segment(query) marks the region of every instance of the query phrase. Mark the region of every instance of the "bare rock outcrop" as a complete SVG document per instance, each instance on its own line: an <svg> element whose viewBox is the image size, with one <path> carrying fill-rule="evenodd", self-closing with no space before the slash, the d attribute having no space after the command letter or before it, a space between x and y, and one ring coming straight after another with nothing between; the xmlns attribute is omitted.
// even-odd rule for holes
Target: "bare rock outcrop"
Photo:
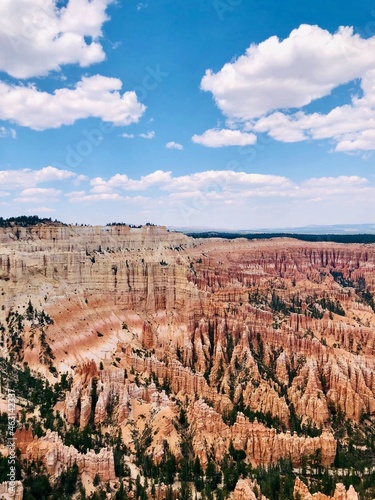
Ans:
<svg viewBox="0 0 375 500"><path fill-rule="evenodd" d="M24 489L21 481L16 481L12 483L7 481L0 483L0 499L3 500L22 500L23 498L23 493Z"/></svg>
<svg viewBox="0 0 375 500"><path fill-rule="evenodd" d="M285 433L279 433L274 429L268 428L256 421L251 422L242 415L238 413L237 420L231 428L224 423L220 415L203 401L199 400L189 407L188 415L193 433L193 442L194 452L198 455L203 466L207 465L209 451L213 449L216 460L221 461L224 455L228 451L231 441L235 449L241 449L245 451L249 462L254 466L265 465L275 463L282 458L291 458L294 465L299 466L303 455L313 455L319 448L322 453L322 465L331 465L336 453L336 442L332 434L326 431L320 436L315 438L292 435L289 431Z"/></svg>
<svg viewBox="0 0 375 500"><path fill-rule="evenodd" d="M71 467L76 463L80 473L86 472L93 480L97 474L103 482L110 481L115 479L114 460L112 450L103 448L97 454L91 450L84 454L80 453L72 446L65 446L56 432L47 431L46 435L38 439L36 437L28 444L23 441L23 447L19 446L23 454L28 462L39 460L44 464L48 473L52 476L57 476L64 470Z"/></svg>
<svg viewBox="0 0 375 500"><path fill-rule="evenodd" d="M351 484L347 491L345 487L342 483L337 483L333 497L331 497L319 492L311 494L306 484L302 482L298 477L295 482L294 490L293 494L295 499L306 500L358 500L358 495Z"/></svg>
<svg viewBox="0 0 375 500"><path fill-rule="evenodd" d="M231 496L231 500L267 500L265 496L261 494L260 488L256 480L252 481L249 479L239 479Z"/></svg>

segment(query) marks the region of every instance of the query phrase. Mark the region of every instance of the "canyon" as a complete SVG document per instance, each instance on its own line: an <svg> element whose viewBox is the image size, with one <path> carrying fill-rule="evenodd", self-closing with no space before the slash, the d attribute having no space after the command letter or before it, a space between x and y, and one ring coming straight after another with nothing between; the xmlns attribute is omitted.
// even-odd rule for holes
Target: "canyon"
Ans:
<svg viewBox="0 0 375 500"><path fill-rule="evenodd" d="M107 498L116 498L123 487L129 498L190 498L181 491L186 487L203 499L218 490L212 498L269 498L266 475L279 474L280 481L293 476L290 498L344 499L371 498L371 486L358 497L355 484L343 485L337 471L345 468L349 478L353 463L363 471L374 466L375 374L375 244L310 243L286 238L264 240L193 238L156 226L69 226L53 223L22 227L0 228L0 355L8 364L9 378L16 384L28 376L28 388L20 384L18 394L20 428L16 434L21 460L28 464L40 463L41 470L57 485L61 475L76 466L80 488L93 498L106 488ZM317 491L324 470L333 477L326 493ZM40 383L50 396L50 408L36 396Z"/></svg>

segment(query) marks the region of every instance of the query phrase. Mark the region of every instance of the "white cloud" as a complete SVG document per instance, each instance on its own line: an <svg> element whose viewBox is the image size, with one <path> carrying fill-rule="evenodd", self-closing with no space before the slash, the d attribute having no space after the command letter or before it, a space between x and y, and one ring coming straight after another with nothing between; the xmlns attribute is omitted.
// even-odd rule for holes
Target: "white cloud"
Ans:
<svg viewBox="0 0 375 500"><path fill-rule="evenodd" d="M210 170L197 173L171 178L170 182L164 188L174 192L179 191L183 191L187 192L192 191L231 191L236 192L241 191L248 187L255 187L255 189L262 189L268 186L273 186L288 187L291 183L286 177L280 176L252 173L238 172L231 170Z"/></svg>
<svg viewBox="0 0 375 500"><path fill-rule="evenodd" d="M371 130L367 130L355 132L350 136L344 137L339 140L336 147L336 151L347 152L347 153L351 152L375 150L375 127Z"/></svg>
<svg viewBox="0 0 375 500"><path fill-rule="evenodd" d="M368 179L357 176L340 176L336 177L332 177L310 178L302 184L306 187L317 188L327 188L329 189L333 187L356 187L366 185L368 184Z"/></svg>
<svg viewBox="0 0 375 500"><path fill-rule="evenodd" d="M154 186L162 186L168 184L171 180L171 172L166 172L159 170L141 177L139 180L130 179L126 174L116 174L107 181L100 177L95 178L91 180L92 192L101 193L113 191L115 189L121 189L127 191L145 190Z"/></svg>
<svg viewBox="0 0 375 500"><path fill-rule="evenodd" d="M71 179L75 180L76 179L83 180L82 177L71 171L58 169L52 166L48 166L38 170L25 169L15 170L6 170L0 171L0 187L8 189L12 189L32 187L36 186L41 183L60 181Z"/></svg>
<svg viewBox="0 0 375 500"><path fill-rule="evenodd" d="M193 191L217 191L226 190L241 191L247 187L253 187L258 190L263 188L279 186L284 188L292 184L287 178L281 176L258 174L250 174L243 172L235 172L231 170L215 171L206 171L177 177L173 177L171 172L159 170L144 176L138 180L129 178L126 174L116 174L108 180L98 177L91 180L92 192L97 193L110 193L126 191L141 191L156 187L164 191L189 193Z"/></svg>
<svg viewBox="0 0 375 500"><path fill-rule="evenodd" d="M126 213L126 222L142 223L142 213L149 220L152 213L152 222L173 225L205 225L220 227L254 227L281 226L318 223L363 222L375 209L375 185L371 180L357 175L309 178L297 183L284 176L228 170L209 170L183 175L174 175L169 171L158 170L134 179L124 173L118 173L106 179L99 177L91 179L87 187L80 189L72 187L79 176L72 172L47 167L36 171L29 170L0 172L1 202L4 217L18 213L41 213L56 210L58 219L76 222L106 223L113 218L113 206L121 213ZM98 211L91 208L100 203L102 208Z"/></svg>
<svg viewBox="0 0 375 500"><path fill-rule="evenodd" d="M87 217L91 217L91 223L98 223L98 217L107 221L113 218L113 203L117 206L120 213L126 213L126 221L144 224L152 216L152 221L160 224L179 225L203 225L213 227L251 228L314 224L353 223L362 223L375 207L375 187L367 178L355 176L348 176L311 178L298 183L281 176L224 170L222 171L206 171L174 177L171 172L157 171L136 179L129 178L126 174L117 174L108 179L96 178L91 180L91 189L87 191L78 191L66 194L69 200L81 206L83 211L94 204L101 203L103 208L94 215L87 211ZM147 191L147 196L129 196L130 190Z"/></svg>
<svg viewBox="0 0 375 500"><path fill-rule="evenodd" d="M123 85L119 79L96 75L89 77L84 77L76 85L74 89L62 88L51 94L37 90L35 86L10 85L0 82L0 119L12 121L35 130L43 130L72 124L79 119L91 117L98 117L117 126L127 125L133 122L137 122L146 109L144 105L138 102L136 92L126 92L121 95L119 91Z"/></svg>
<svg viewBox="0 0 375 500"><path fill-rule="evenodd" d="M365 39L353 33L353 28L341 27L333 34L317 26L302 25L297 29L293 30L287 38L281 41L274 36L257 45L253 44L247 50L245 54L233 62L225 64L221 70L216 73L208 70L202 80L201 89L212 92L216 103L227 118L232 127L242 129L247 132L267 133L276 140L284 142L295 142L307 140L332 139L336 144L334 150L348 152L375 150L375 36ZM336 87L359 79L361 95L348 95L349 104L336 107L326 114L316 112L311 114L294 109L301 108L322 97L328 96Z"/></svg>
<svg viewBox="0 0 375 500"><path fill-rule="evenodd" d="M297 114L293 117L280 112L276 112L260 119L253 125L247 125L257 132L267 132L273 138L282 142L297 142L306 140L307 136L300 126L299 127L297 116L301 116L301 114Z"/></svg>
<svg viewBox="0 0 375 500"><path fill-rule="evenodd" d="M71 202L72 201L76 202L99 201L118 201L123 199L123 197L116 193L102 193L88 194L83 191L79 191L73 192L67 194Z"/></svg>
<svg viewBox="0 0 375 500"><path fill-rule="evenodd" d="M17 135L16 136L16 131L12 128L8 128L1 126L0 127L0 138L11 138L16 139Z"/></svg>
<svg viewBox="0 0 375 500"><path fill-rule="evenodd" d="M269 199L274 198L286 199L329 200L335 197L359 196L364 199L375 198L375 190L368 179L357 175L332 177L309 178L302 182L296 183L283 176L227 170L210 170L174 177L171 171L156 170L137 179L119 172L107 180L101 177L91 178L89 190L73 191L67 193L68 198L77 201L107 201L146 200L144 196L128 196L129 191L149 191L154 201L162 204L167 201L173 204L199 196L212 201L235 205L241 201L259 198ZM57 202L64 191L56 185L68 180L73 185L79 180L87 180L86 177L67 170L61 170L50 166L39 170L28 169L0 171L1 196L5 196L9 199L13 190L16 202L43 203L43 200ZM44 183L48 183L48 187L39 187ZM70 186L63 184L65 190Z"/></svg>
<svg viewBox="0 0 375 500"><path fill-rule="evenodd" d="M144 176L141 176L140 180L136 180L130 179L128 180L126 189L133 190L142 190L147 189L154 186L162 186L169 183L171 178L171 172L169 171L166 172L161 170L158 170Z"/></svg>
<svg viewBox="0 0 375 500"><path fill-rule="evenodd" d="M143 133L139 134L140 137L146 139L148 139L149 140L154 138L155 136L155 132L153 131L148 131L147 133Z"/></svg>
<svg viewBox="0 0 375 500"><path fill-rule="evenodd" d="M204 146L214 148L226 146L243 146L248 145L255 144L257 139L255 134L242 132L238 130L224 129L209 129L201 135L195 135L192 137L192 141L197 144L200 144Z"/></svg>
<svg viewBox="0 0 375 500"><path fill-rule="evenodd" d="M139 11L148 7L148 4L146 3L139 3L137 6L137 10Z"/></svg>
<svg viewBox="0 0 375 500"><path fill-rule="evenodd" d="M180 144L176 142L172 141L171 141L167 143L165 147L168 149L172 149L183 150L183 145Z"/></svg>
<svg viewBox="0 0 375 500"><path fill-rule="evenodd" d="M72 178L79 178L81 179L85 176L79 175L70 171L58 169L52 166L48 166L38 170L34 171L35 173L35 178L38 183L43 182L47 182L64 180Z"/></svg>
<svg viewBox="0 0 375 500"><path fill-rule="evenodd" d="M162 191L171 192L173 196L191 196L191 192L231 192L235 193L244 192L246 189L251 188L258 192L270 190L284 190L292 185L291 181L285 177L280 176L239 172L228 170L215 171L213 170L186 175L174 177L170 171L158 170L145 176L141 176L139 180L130 178L125 174L116 174L108 180L98 177L91 180L91 192L97 194L119 194L125 191L141 191L158 188Z"/></svg>
<svg viewBox="0 0 375 500"><path fill-rule="evenodd" d="M124 196L123 192L152 190L154 194L154 200L174 200L178 202L199 196L229 204L237 203L240 199L265 198L304 199L308 200L317 199L330 199L336 196L358 195L368 197L375 195L375 190L366 178L355 176L347 176L312 178L306 180L300 183L296 183L283 176L253 173L239 172L231 170L212 170L174 177L170 171L166 172L159 170L144 176L141 176L139 180L130 178L125 174L117 174L106 180L100 177L91 180L91 191L84 195L85 200L122 200ZM84 192L78 192L75 196L77 202Z"/></svg>
<svg viewBox="0 0 375 500"><path fill-rule="evenodd" d="M150 140L154 138L155 136L156 135L154 131L148 131L147 133L143 133L139 134L139 137ZM135 138L135 135L133 134L123 133L119 135L121 137L129 139L131 139Z"/></svg>
<svg viewBox="0 0 375 500"><path fill-rule="evenodd" d="M84 175L81 174L74 177L72 182L74 185L78 185L82 182L88 180L88 177L85 175Z"/></svg>
<svg viewBox="0 0 375 500"><path fill-rule="evenodd" d="M363 93L362 97L353 96L351 104L336 107L326 114L318 113L307 114L303 112L291 114L276 112L259 119L256 123L247 125L255 131L266 132L272 137L282 142L292 142L310 139L318 140L323 139L331 139L336 143L335 150L345 152L375 150L375 70L367 73L361 83Z"/></svg>
<svg viewBox="0 0 375 500"><path fill-rule="evenodd" d="M46 202L54 202L58 201L62 191L54 188L29 188L22 190L18 197L13 200L18 203L40 203L41 201Z"/></svg>
<svg viewBox="0 0 375 500"><path fill-rule="evenodd" d="M16 78L27 78L44 75L53 70L59 71L62 65L75 64L85 67L105 60L105 55L99 40L102 35L102 26L108 19L106 12L108 5L114 0L69 0L66 6L59 7L57 0L0 0L0 45L2 49L0 55L0 70Z"/></svg>
<svg viewBox="0 0 375 500"><path fill-rule="evenodd" d="M37 207L31 208L26 210L26 213L33 214L51 214L57 211L56 210L56 209L52 207L46 207L42 206L44 207Z"/></svg>
<svg viewBox="0 0 375 500"><path fill-rule="evenodd" d="M353 34L353 28L341 27L334 35L317 26L302 25L290 33L289 37L281 41L275 35L258 45L254 44L249 47L245 54L232 63L227 63L217 74L208 69L201 83L202 90L211 91L219 108L229 117L244 120L258 117L277 109L302 107L317 99L327 95L337 86L361 77L375 66L375 37L364 40L358 35Z"/></svg>
<svg viewBox="0 0 375 500"><path fill-rule="evenodd" d="M112 201L117 202L123 202L135 204L143 202L147 200L147 198L140 196L123 196L117 193L87 193L83 191L76 191L65 194L71 202L83 203L98 202L108 202Z"/></svg>

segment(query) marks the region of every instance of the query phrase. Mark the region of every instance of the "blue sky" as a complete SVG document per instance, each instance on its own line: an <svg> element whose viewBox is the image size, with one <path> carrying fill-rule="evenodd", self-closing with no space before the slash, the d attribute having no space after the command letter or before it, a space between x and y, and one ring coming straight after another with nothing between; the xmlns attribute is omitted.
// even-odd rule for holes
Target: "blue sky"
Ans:
<svg viewBox="0 0 375 500"><path fill-rule="evenodd" d="M112 221L205 227L250 228L374 222L375 206L375 1L322 1L178 0L117 0L2 0L0 7L0 216L35 214L74 223L104 224Z"/></svg>

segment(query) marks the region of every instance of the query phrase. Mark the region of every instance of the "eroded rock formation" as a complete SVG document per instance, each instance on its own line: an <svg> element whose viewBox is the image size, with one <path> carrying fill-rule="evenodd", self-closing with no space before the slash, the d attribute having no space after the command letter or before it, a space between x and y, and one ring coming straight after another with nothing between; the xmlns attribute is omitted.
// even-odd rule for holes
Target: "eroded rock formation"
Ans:
<svg viewBox="0 0 375 500"><path fill-rule="evenodd" d="M142 452L161 464L166 442L179 461L187 427L192 434L193 451L205 468L211 451L218 462L227 454L231 444L246 453L246 461L254 466L271 464L288 457L299 467L303 456L320 455L323 465L332 465L336 451L333 423L336 417L361 425L375 418L375 247L371 245L348 245L332 243L308 243L284 238L262 241L208 239L195 240L159 227L130 228L125 226L91 227L42 225L34 227L0 229L0 284L3 307L0 311L0 348L7 351L20 366L25 362L54 384L64 372L74 380L56 406L67 426L77 425L81 431L89 426L99 426L110 434L120 429L132 461L140 442L147 442ZM115 476L110 449L101 454L80 454L76 449L66 447L55 433L47 433L42 438L31 440L22 452L30 459L42 457L50 474L56 474L76 459L81 471L111 479ZM251 486L246 481L238 485L235 498L242 498ZM28 317L29 302L37 313Z"/></svg>
<svg viewBox="0 0 375 500"><path fill-rule="evenodd" d="M240 479L237 483L231 498L234 500L268 500L262 495L261 495L259 486L256 481L252 481L248 479Z"/></svg>
<svg viewBox="0 0 375 500"><path fill-rule="evenodd" d="M337 483L334 495L331 497L319 492L317 493L311 494L307 486L297 477L295 484L294 491L294 498L302 500L358 500L358 495L351 484L347 491L345 487L342 483Z"/></svg>
<svg viewBox="0 0 375 500"><path fill-rule="evenodd" d="M199 400L189 407L188 414L194 436L193 441L194 450L203 465L207 464L208 459L207 452L213 450L217 461L221 461L228 450L231 442L236 450L244 450L252 466L266 465L275 463L281 458L291 458L294 465L299 466L303 455L307 456L313 455L319 448L322 452L322 465L329 465L333 462L336 452L336 441L331 433L325 432L319 437L314 438L293 436L289 431L285 434L266 427L256 421L251 423L240 412L232 428L225 424L220 415L203 401Z"/></svg>
<svg viewBox="0 0 375 500"><path fill-rule="evenodd" d="M0 483L0 499L3 500L21 500L23 499L23 495L24 489L21 481L15 481L14 484L8 483L10 482L5 481L5 482Z"/></svg>
<svg viewBox="0 0 375 500"><path fill-rule="evenodd" d="M109 481L115 479L114 460L112 450L102 448L98 454L91 450L84 454L80 453L72 446L65 446L56 432L52 432L47 429L46 435L40 438L32 437L31 429L28 431L17 431L16 435L17 445L25 459L30 462L35 461L40 461L45 466L47 473L53 476L59 475L62 471L72 467L76 463L80 473L84 472L93 479L98 475L102 481Z"/></svg>

